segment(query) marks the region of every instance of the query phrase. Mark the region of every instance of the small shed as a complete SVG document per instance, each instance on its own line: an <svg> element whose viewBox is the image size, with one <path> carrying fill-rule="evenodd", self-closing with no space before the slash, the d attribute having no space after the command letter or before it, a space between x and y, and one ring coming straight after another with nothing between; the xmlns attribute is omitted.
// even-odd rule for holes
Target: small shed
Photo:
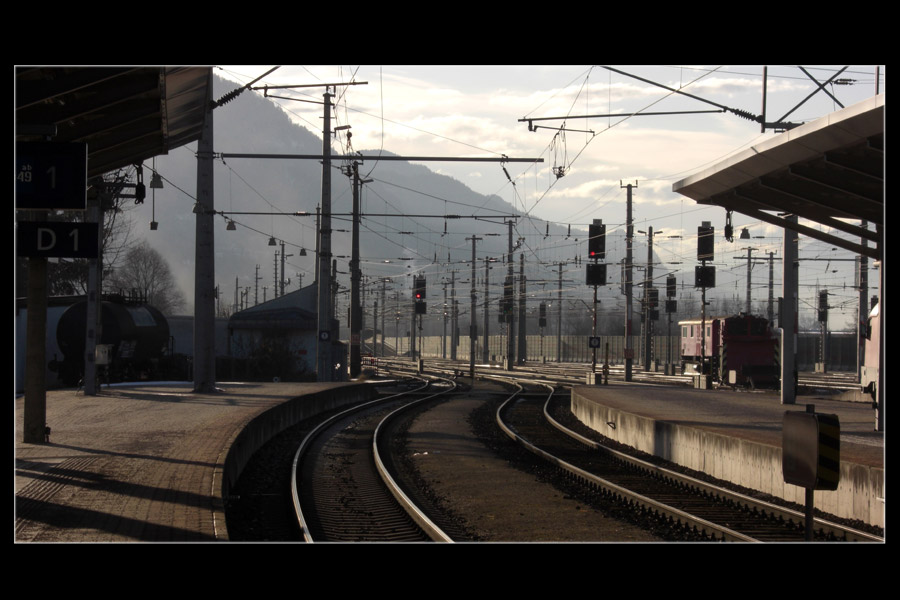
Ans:
<svg viewBox="0 0 900 600"><path fill-rule="evenodd" d="M230 317L228 324L230 354L232 358L231 376L248 380L301 380L315 377L317 362L317 286L313 284L252 307L237 312ZM333 357L331 364L335 365L336 373L346 373L346 345L332 343ZM338 324L336 320L332 322L332 331L338 332Z"/></svg>

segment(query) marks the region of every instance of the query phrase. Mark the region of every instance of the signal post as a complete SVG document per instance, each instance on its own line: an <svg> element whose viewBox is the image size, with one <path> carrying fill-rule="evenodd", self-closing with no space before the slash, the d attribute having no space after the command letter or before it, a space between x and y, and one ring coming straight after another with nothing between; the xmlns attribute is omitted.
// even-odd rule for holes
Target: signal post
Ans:
<svg viewBox="0 0 900 600"><path fill-rule="evenodd" d="M592 352L592 367L587 379L589 385L596 383L596 373L597 349L600 343L600 339L597 335L597 287L606 284L606 264L597 261L605 258L605 226L600 219L596 219L589 226L588 254L591 261L586 266L586 284L593 287L593 306L592 310L593 320L593 328L590 345ZM604 365L604 372L608 372L608 365Z"/></svg>
<svg viewBox="0 0 900 600"><path fill-rule="evenodd" d="M695 380L695 386L704 389L709 388L709 370L705 352L706 348L706 288L715 286L715 267L707 266L705 262L714 260L714 229L708 221L704 221L698 228L698 243L697 257L701 264L695 267L695 287L701 287L701 372Z"/></svg>

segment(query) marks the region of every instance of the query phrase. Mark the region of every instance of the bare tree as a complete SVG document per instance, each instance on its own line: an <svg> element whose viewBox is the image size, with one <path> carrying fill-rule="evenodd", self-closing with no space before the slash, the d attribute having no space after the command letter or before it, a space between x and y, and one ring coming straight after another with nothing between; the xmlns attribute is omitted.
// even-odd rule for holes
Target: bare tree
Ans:
<svg viewBox="0 0 900 600"><path fill-rule="evenodd" d="M172 315L184 309L186 305L185 295L178 287L167 262L159 252L144 241L128 250L119 264L106 279L105 286L108 292L137 292L146 298L147 302L160 310L163 314Z"/></svg>

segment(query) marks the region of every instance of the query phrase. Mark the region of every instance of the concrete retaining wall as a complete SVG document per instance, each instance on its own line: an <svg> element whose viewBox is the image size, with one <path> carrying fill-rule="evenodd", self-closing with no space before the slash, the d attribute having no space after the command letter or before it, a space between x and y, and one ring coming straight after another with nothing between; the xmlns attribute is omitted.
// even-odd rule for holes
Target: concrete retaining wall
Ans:
<svg viewBox="0 0 900 600"><path fill-rule="evenodd" d="M582 397L573 389L571 403L573 414L582 422L603 435L619 442L678 464L745 487L754 489L805 506L805 489L783 482L781 448L723 435L700 429L672 424L610 408ZM884 528L884 470L841 461L840 486L834 491L817 490L814 494L816 508L836 516L860 520Z"/></svg>
<svg viewBox="0 0 900 600"><path fill-rule="evenodd" d="M374 386L367 384L349 384L294 398L276 406L253 418L235 434L222 467L221 480L221 499L227 498L250 459L263 445L283 431L308 418L329 410L372 399L377 395Z"/></svg>

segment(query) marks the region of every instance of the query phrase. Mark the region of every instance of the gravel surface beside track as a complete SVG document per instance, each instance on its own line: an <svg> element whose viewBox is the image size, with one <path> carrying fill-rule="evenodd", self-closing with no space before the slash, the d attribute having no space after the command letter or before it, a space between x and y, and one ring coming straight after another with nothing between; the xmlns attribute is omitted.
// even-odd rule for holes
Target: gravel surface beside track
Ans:
<svg viewBox="0 0 900 600"><path fill-rule="evenodd" d="M424 484L423 496L451 517L454 534L464 532L465 542L651 542L663 540L621 518L605 514L550 483L558 478L553 470L536 467L533 455L517 446L500 432L493 419L499 400L497 396L475 394L447 401L422 412L410 426L402 442L408 454L406 477ZM235 542L302 541L293 519L289 495L291 464L296 447L313 425L305 422L280 434L255 454L234 490L234 496L225 502L229 537Z"/></svg>
<svg viewBox="0 0 900 600"><path fill-rule="evenodd" d="M499 542L652 542L663 540L623 520L601 512L549 483L556 478L552 470L535 467L533 455L519 448L500 432L493 420L498 402L496 397L475 392L467 397L456 397L421 414L408 431L407 448L420 477L426 481L438 503L461 519L476 541Z"/></svg>

